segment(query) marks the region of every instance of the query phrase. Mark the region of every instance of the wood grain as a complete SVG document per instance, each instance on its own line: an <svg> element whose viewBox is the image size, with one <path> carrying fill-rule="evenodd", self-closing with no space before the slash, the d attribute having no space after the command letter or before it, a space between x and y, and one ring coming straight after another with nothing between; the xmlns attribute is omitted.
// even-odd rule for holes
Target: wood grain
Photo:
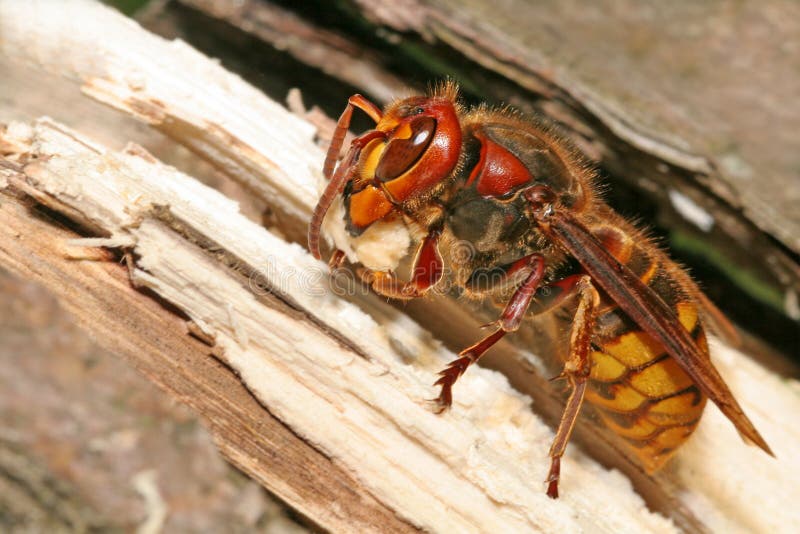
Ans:
<svg viewBox="0 0 800 534"><path fill-rule="evenodd" d="M12 189L0 195L0 265L17 275L38 282L47 288L85 331L102 347L120 356L164 390L196 411L207 424L223 454L234 464L299 512L324 529L342 532L410 532L416 530L375 499L346 472L296 434L257 402L232 369L213 356L213 348L187 333L187 318L173 307L146 291L139 291L131 287L127 270L115 254L106 252L91 260L74 260L67 257L65 243L82 235L63 225L64 220L45 211Z"/></svg>
<svg viewBox="0 0 800 534"><path fill-rule="evenodd" d="M370 498L406 521L399 525L431 529L627 530L673 531L676 525L651 511L619 472L601 467L577 447L570 447L565 460L564 499L552 503L541 492L551 431L529 408L530 400L511 389L500 374L477 368L459 381L454 412L439 418L426 409L436 372L454 355L403 313L366 294L333 295L320 266L307 253L241 217L235 204L134 146L117 153L54 121L42 120L33 124L15 123L1 133L0 144L12 166L25 165L24 171L0 171L4 180L82 227L90 227L107 241L84 242L93 246L134 247L134 279L193 322L204 338L214 340L216 352L278 422L349 476L359 498ZM39 65L53 73L68 70L61 83L79 85L89 95L144 120L255 191L288 216L281 229L301 231L316 197L316 186L322 154L312 141L314 129L185 45L163 42L96 4L65 3L70 20L100 20L104 24L80 36L64 31L55 19L64 20L33 3L30 18L48 30L51 40L36 41L37 50L2 49L19 60L71 56L75 62ZM667 476L671 484L651 483L663 500L659 507L684 529L732 529L736 522L756 530L796 524L791 504L800 441L784 420L798 409L791 384L753 364L746 356L720 347L719 366L782 459L774 464L743 445L718 413L710 412ZM320 504L298 498L294 484L327 484L326 471L293 467L285 476L307 478L304 482L270 480L274 490L320 525L332 524L346 530L350 512L329 516L330 499ZM229 454L246 470L261 481L258 470L279 452L256 448L263 430L256 411L231 424L244 427L248 454ZM441 336L470 331L471 324L450 324L459 316L439 312ZM226 388L212 404L212 424L223 425ZM534 411L557 411L558 397L539 394ZM8 43L21 43L28 18L12 24L1 18L12 30ZM508 355L542 364L528 352L505 345ZM177 346L159 354L172 366L181 363ZM45 273L48 254L25 260ZM370 511L363 522L357 514L353 524L367 529L370 517L386 518ZM126 288L124 272L116 267L115 290ZM139 339L117 342L126 350L137 350ZM62 273L55 269L50 283L56 291ZM152 331L144 326L130 334L145 337ZM220 426L222 434L238 435L239 429ZM347 483L333 483L334 490L346 493ZM183 335L180 317L171 323ZM591 453L591 429L584 449ZM86 43L103 44L102 53ZM120 311L107 317L130 317Z"/></svg>

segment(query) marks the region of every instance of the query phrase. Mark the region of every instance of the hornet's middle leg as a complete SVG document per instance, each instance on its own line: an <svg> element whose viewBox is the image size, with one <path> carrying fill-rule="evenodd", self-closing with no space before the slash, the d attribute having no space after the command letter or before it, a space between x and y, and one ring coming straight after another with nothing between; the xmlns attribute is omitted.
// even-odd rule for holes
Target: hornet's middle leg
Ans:
<svg viewBox="0 0 800 534"><path fill-rule="evenodd" d="M495 323L498 327L494 332L475 344L462 351L459 358L449 363L447 368L439 373L440 377L435 384L441 387L441 392L436 401L441 412L449 408L452 403L452 388L458 378L490 348L508 332L512 332L517 330L545 274L545 263L543 257L538 254L533 254L515 262L509 269L506 277L525 268L529 273L510 299L500 317Z"/></svg>

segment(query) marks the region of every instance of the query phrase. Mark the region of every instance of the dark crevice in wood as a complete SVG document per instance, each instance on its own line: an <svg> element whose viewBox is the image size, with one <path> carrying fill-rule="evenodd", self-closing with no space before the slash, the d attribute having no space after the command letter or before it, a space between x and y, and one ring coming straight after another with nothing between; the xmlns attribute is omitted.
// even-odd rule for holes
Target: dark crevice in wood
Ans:
<svg viewBox="0 0 800 534"><path fill-rule="evenodd" d="M468 105L482 101L510 103L525 111L543 114L557 121L590 156L597 158L606 188L605 196L613 208L629 217L647 222L654 235L671 248L671 254L690 268L699 282L734 319L745 325L768 345L800 362L800 330L796 321L788 316L774 296L770 303L741 287L716 264L682 246L687 238L707 245L717 256L777 295L792 287L800 289L800 258L779 241L765 233L705 185L709 179L719 180L672 164L629 144L572 95L545 78L539 78L537 91L526 88L478 64L450 44L439 41L429 42L413 31L401 34L389 29L377 29L349 1L334 4L314 2L295 3L278 1L274 3L304 18L309 24L334 32L353 43L354 48L369 51L386 70L395 74L419 90L446 73L462 82L462 94ZM202 36L185 35L188 40L210 55L223 55L223 62L263 88L276 99L284 99L286 87L268 88L249 72L242 58L256 50L261 53L279 54L268 44L228 23L200 13L194 8L172 3L169 8L177 20L201 20L216 30ZM283 74L277 77L303 88L306 103L320 105L330 116L337 117L347 97L358 89L285 56L278 68ZM719 221L734 220L746 230L744 237L729 227L707 234L683 219L671 205L666 193L673 189L684 192L693 191L707 210ZM358 115L354 131L368 127L368 122ZM755 322L751 320L754 314L767 320ZM202 2L181 0L188 5ZM526 76L536 76L535 72L527 71ZM642 186L642 176L650 183ZM599 146L604 153L593 153Z"/></svg>
<svg viewBox="0 0 800 534"><path fill-rule="evenodd" d="M170 2L156 19L143 21L146 28L168 38L181 38L202 52L221 61L225 68L239 75L277 102L283 102L289 90L295 87L302 87L304 99L320 107L330 116L338 116L344 106L338 95L356 93L358 89L333 77L328 76L316 69L296 60L288 53L277 49L221 20L176 2Z"/></svg>

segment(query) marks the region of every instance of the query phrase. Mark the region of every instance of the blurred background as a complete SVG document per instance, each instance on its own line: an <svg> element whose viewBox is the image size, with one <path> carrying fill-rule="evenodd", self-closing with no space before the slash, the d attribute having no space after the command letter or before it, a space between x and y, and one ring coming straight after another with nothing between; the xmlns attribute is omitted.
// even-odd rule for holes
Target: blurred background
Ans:
<svg viewBox="0 0 800 534"><path fill-rule="evenodd" d="M337 118L349 96L358 91L379 104L447 77L458 80L467 103L507 104L552 119L599 166L611 206L649 227L674 258L687 265L706 292L743 331L747 352L778 373L797 378L800 356L800 98L800 4L792 0L677 2L627 0L527 2L523 0L407 1L111 0L107 2L163 38L184 40L282 103L294 87L293 109ZM169 508L163 520L168 531L292 532L312 528L218 456L210 436L196 418L119 360L96 347L42 288L0 272L0 529L131 530ZM44 108L19 94L0 93L0 120L36 118ZM158 136L142 142L144 127L124 125L135 139L164 160L190 170L193 163L189 152L159 153ZM243 196L243 210L257 220L270 221L269 208Z"/></svg>

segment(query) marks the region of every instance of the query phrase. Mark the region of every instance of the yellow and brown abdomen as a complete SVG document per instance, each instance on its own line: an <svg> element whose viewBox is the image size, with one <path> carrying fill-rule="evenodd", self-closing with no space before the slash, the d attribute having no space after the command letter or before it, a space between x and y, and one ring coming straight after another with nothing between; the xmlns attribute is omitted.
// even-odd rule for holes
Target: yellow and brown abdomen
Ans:
<svg viewBox="0 0 800 534"><path fill-rule="evenodd" d="M659 469L696 428L706 403L706 398L674 359L669 356L663 346L633 323L618 307L610 303L601 311L597 321L591 355L590 380L585 399L596 407L599 416L608 427L625 441L647 470L651 472ZM704 355L709 355L705 334L694 301L679 286L670 274L679 268L660 254L654 256L644 247L631 245L621 259L675 311L681 324L690 334Z"/></svg>

